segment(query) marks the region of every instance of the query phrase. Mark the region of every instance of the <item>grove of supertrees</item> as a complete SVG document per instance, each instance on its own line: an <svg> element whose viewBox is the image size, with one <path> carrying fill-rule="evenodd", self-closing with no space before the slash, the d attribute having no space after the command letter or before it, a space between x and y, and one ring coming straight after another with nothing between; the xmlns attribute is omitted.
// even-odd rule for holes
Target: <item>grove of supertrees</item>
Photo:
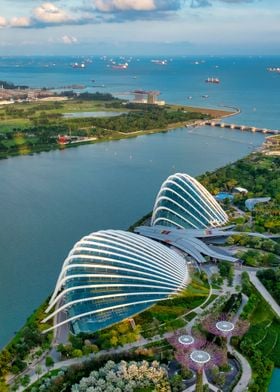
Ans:
<svg viewBox="0 0 280 392"><path fill-rule="evenodd" d="M182 330L178 331L168 339L169 343L175 348L175 357L178 362L185 368L193 370L199 373L201 373L205 370L214 366L222 366L227 364L227 351L224 349L212 343L208 343L206 339L203 335L198 333L188 334Z"/></svg>

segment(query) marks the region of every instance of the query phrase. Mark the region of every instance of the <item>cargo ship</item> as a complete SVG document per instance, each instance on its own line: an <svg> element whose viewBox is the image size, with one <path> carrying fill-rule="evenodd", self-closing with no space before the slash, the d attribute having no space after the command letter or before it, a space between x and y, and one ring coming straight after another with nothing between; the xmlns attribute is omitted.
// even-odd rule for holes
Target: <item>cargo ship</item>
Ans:
<svg viewBox="0 0 280 392"><path fill-rule="evenodd" d="M167 60L151 60L151 62L159 65L166 65L167 64Z"/></svg>
<svg viewBox="0 0 280 392"><path fill-rule="evenodd" d="M76 63L72 64L72 68L82 68L82 69L86 67L85 63L80 63L74 62Z"/></svg>
<svg viewBox="0 0 280 392"><path fill-rule="evenodd" d="M114 69L127 69L128 67L128 63L123 63L125 64L120 64L114 65L114 64L110 66Z"/></svg>
<svg viewBox="0 0 280 392"><path fill-rule="evenodd" d="M221 81L217 78L212 77L208 77L205 81L207 83L219 84L220 82Z"/></svg>
<svg viewBox="0 0 280 392"><path fill-rule="evenodd" d="M280 67L271 67L267 68L267 71L269 72L280 73Z"/></svg>

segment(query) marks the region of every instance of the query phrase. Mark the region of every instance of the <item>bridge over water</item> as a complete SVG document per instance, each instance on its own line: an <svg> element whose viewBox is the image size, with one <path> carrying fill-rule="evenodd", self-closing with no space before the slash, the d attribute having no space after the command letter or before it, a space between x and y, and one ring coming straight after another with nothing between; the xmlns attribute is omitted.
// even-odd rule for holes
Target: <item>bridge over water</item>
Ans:
<svg viewBox="0 0 280 392"><path fill-rule="evenodd" d="M203 122L203 125L207 125L208 126L224 128L232 130L237 130L262 133L264 134L279 135L280 135L280 130L264 128L262 128L251 126L246 125L230 124L224 123L219 121L211 120L213 121L210 120Z"/></svg>

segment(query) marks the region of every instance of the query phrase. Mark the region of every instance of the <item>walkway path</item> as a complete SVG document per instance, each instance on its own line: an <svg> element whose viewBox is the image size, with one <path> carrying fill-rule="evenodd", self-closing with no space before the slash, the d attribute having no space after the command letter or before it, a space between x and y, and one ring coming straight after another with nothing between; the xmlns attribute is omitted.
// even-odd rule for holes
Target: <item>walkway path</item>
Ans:
<svg viewBox="0 0 280 392"><path fill-rule="evenodd" d="M263 285L256 275L256 271L248 271L248 272L250 279L251 282L260 293L266 301L272 308L276 314L280 317L280 307L271 295Z"/></svg>
<svg viewBox="0 0 280 392"><path fill-rule="evenodd" d="M237 385L234 387L233 392L244 392L248 386L252 378L252 371L249 363L246 358L233 348L229 342L228 343L228 350L231 354L235 356L241 365L242 370L241 377ZM244 306L246 305L248 301L248 297L243 294L242 295L242 302L240 307L234 318L233 319L234 324L238 319L243 310Z"/></svg>
<svg viewBox="0 0 280 392"><path fill-rule="evenodd" d="M252 371L250 366L247 360L237 351L230 345L228 345L228 351L237 358L240 363L242 368L242 372L241 377L237 385L234 387L233 392L242 392L246 391L249 384L252 378Z"/></svg>

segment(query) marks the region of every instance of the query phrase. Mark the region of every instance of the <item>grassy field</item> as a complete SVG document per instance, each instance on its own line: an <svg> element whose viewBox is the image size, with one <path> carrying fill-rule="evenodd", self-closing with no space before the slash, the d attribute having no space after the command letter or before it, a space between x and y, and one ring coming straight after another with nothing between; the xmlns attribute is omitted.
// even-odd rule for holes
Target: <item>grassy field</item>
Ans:
<svg viewBox="0 0 280 392"><path fill-rule="evenodd" d="M100 101L76 100L73 99L60 102L47 102L41 101L26 103L16 103L10 106L0 106L0 132L9 132L16 128L24 129L24 128L32 125L33 121L43 116L55 117L60 118L64 113L81 112L110 111L123 112L128 110L121 108L110 108L111 101Z"/></svg>

